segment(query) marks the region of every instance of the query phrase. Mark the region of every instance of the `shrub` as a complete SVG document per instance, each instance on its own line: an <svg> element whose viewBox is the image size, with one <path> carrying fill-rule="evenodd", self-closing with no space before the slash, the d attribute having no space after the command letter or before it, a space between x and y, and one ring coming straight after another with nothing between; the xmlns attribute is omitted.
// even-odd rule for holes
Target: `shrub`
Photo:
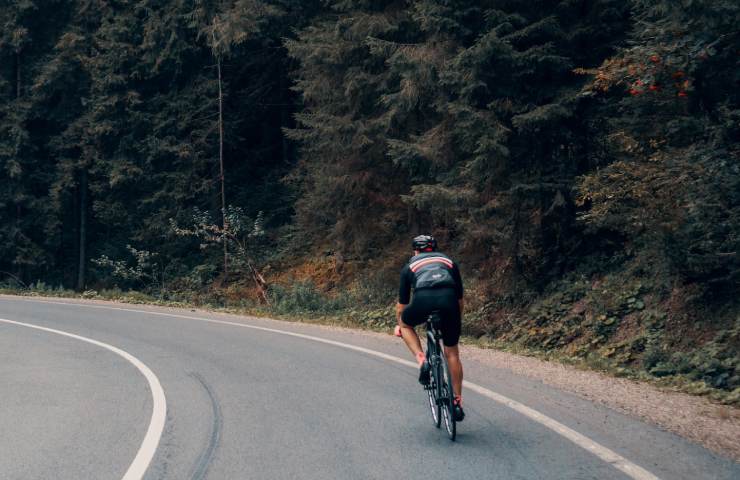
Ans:
<svg viewBox="0 0 740 480"><path fill-rule="evenodd" d="M349 304L347 296L340 296L336 298L332 298L322 294L311 281L301 281L295 283L288 287L277 285L271 286L268 293L271 303L272 309L277 313L281 314L304 313L330 313L346 308Z"/></svg>

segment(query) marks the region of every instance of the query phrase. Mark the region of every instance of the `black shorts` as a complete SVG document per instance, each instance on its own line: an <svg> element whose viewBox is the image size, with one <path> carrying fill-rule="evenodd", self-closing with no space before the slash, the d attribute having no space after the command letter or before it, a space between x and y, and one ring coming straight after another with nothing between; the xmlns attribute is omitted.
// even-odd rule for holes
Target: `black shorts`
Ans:
<svg viewBox="0 0 740 480"><path fill-rule="evenodd" d="M406 325L414 327L426 322L429 314L436 310L440 311L442 321L441 328L444 346L454 346L458 343L461 331L461 321L459 303L455 289L425 289L414 292L411 302L403 311L402 320Z"/></svg>

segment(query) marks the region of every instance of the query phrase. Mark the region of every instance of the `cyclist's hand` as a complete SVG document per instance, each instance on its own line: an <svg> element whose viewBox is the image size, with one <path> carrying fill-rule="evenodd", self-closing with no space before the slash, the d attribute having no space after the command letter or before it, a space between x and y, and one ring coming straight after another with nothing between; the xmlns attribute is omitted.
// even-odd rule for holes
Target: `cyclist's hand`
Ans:
<svg viewBox="0 0 740 480"><path fill-rule="evenodd" d="M401 327L398 325L396 325L394 329L394 335L397 337L402 337L401 331Z"/></svg>

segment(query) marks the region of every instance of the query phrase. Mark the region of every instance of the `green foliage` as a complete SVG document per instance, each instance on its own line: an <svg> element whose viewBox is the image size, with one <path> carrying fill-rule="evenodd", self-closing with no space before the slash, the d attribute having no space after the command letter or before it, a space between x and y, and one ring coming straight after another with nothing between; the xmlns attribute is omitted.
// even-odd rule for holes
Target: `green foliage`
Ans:
<svg viewBox="0 0 740 480"><path fill-rule="evenodd" d="M205 2L153 1L114 3L67 0L38 0L0 6L0 97L0 267L27 281L42 276L73 286L80 266L84 274L90 257L124 258L127 254L125 244L137 244L168 259L190 266L214 260L193 255L189 241L163 242L169 235L168 218L184 219L193 207L216 213L218 138L216 126L217 99L212 50L229 59L222 67L225 97L225 159L230 200L255 216L261 211L275 212L262 220L264 229L290 220L290 196L280 180L292 163L292 149L281 137L281 127L291 124L292 97L286 77L287 59L279 45L283 36L306 20L304 12L313 10L313 2ZM97 269L90 282L107 282L113 279ZM280 13L287 7L291 12L291 25ZM63 12L55 15L38 15L39 11Z"/></svg>
<svg viewBox="0 0 740 480"><path fill-rule="evenodd" d="M651 278L639 278L639 262L631 262L631 271L621 268L595 280L587 280L581 275L573 274L550 286L543 296L534 301L527 312L516 311L508 314L501 310L496 311L495 320L483 330L474 331L476 324L468 324L463 332L495 341L495 345L521 348L556 358L582 363L590 367L620 375L650 380L729 403L737 403L738 375L740 317L736 316L737 306L678 312L667 302L656 302L662 287Z"/></svg>
<svg viewBox="0 0 740 480"><path fill-rule="evenodd" d="M227 250L230 254L230 263L236 270L249 271L254 268L255 259L260 260L265 253L265 247L264 212L260 211L254 219L248 218L241 207L227 206L224 217L227 226L223 227L215 223L209 213L201 211L197 207L193 209L193 215L188 227L184 228L179 227L174 219L170 219L170 227L173 234L180 237L192 237L198 240L203 251L214 247L222 248L223 244L227 243Z"/></svg>
<svg viewBox="0 0 740 480"><path fill-rule="evenodd" d="M127 244L126 248L133 260L133 265L123 260L113 260L104 255L98 258L91 260L94 264L104 269L110 269L112 277L124 282L124 286L152 287L154 283L159 282L161 273L157 262L153 261L157 255L145 250L139 250Z"/></svg>
<svg viewBox="0 0 740 480"><path fill-rule="evenodd" d="M734 2L684 2L638 1L635 13L642 27L634 31L634 44L600 66L586 94L602 97L596 110L609 119L606 126L597 133L604 148L597 162L604 167L585 174L577 184L583 211L580 219L593 233L616 232L658 257L669 260L674 270L684 281L701 283L712 294L732 294L740 285L740 181L737 119L740 114L740 98L734 85L740 80L736 52L740 39L736 27L740 19L740 7ZM628 94L613 100L613 90L626 89Z"/></svg>
<svg viewBox="0 0 740 480"><path fill-rule="evenodd" d="M314 284L308 280L303 282L296 282L287 287L276 285L270 286L269 295L272 310L279 314L326 314L333 313L348 307L346 298L330 298L318 291Z"/></svg>
<svg viewBox="0 0 740 480"><path fill-rule="evenodd" d="M580 46L597 38L605 42L601 52L620 39L627 10L617 2L603 2L580 11L568 2L531 2L525 6L495 2L415 2L401 11L393 4L377 3L371 8L343 2L336 15L301 31L298 40L286 43L291 55L300 62L296 84L307 111L297 117L300 127L287 133L302 146L302 194L297 204L297 222L307 234L327 240L350 253L372 250L365 233L368 226L379 232L377 240L396 243L398 236L431 229L445 240L455 240L458 252L478 253L473 258L496 256L512 267L496 273L499 277L547 279L561 261L572 218L568 187L576 172L571 156L583 142L576 119L578 87L585 81L569 72L579 61L593 66L604 58L582 56ZM607 40L602 36L605 28L614 35ZM602 8L610 8L609 15L598 16Z"/></svg>
<svg viewBox="0 0 740 480"><path fill-rule="evenodd" d="M693 382L701 382L711 388L728 391L732 391L740 387L740 360L735 349L740 340L739 329L737 325L731 329L722 331L711 341L691 352L671 352L667 349L654 348L647 352L643 360L643 366L652 375L657 377L682 376Z"/></svg>

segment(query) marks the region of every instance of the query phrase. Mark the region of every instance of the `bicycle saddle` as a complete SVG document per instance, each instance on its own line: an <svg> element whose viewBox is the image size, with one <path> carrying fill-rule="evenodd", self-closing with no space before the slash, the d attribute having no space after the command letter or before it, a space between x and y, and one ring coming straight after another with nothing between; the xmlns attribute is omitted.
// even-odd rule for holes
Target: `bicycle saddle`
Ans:
<svg viewBox="0 0 740 480"><path fill-rule="evenodd" d="M429 321L435 329L439 329L441 325L442 317L441 319L440 311L436 310L430 313L429 317Z"/></svg>

